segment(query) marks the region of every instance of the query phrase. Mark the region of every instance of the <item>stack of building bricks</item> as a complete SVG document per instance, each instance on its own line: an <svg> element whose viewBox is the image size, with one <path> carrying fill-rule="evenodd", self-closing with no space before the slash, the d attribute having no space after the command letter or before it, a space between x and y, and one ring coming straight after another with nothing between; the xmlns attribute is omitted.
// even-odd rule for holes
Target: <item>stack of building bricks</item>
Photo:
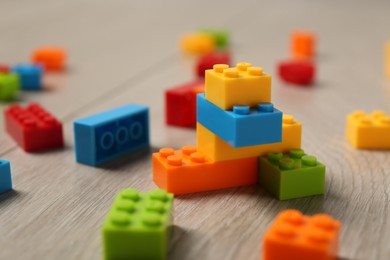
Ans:
<svg viewBox="0 0 390 260"><path fill-rule="evenodd" d="M181 194L226 188L260 183L266 189L280 199L289 199L320 194L324 193L325 166L317 161L316 157L306 155L301 148L301 124L290 115L284 115L271 102L271 76L263 72L262 68L253 66L249 63L242 62L230 69L228 65L220 64L214 65L213 69L207 70L205 80L205 93L197 94L197 146L185 146L180 150L175 150L171 148L164 148L153 154L153 179L159 187L175 194Z"/></svg>

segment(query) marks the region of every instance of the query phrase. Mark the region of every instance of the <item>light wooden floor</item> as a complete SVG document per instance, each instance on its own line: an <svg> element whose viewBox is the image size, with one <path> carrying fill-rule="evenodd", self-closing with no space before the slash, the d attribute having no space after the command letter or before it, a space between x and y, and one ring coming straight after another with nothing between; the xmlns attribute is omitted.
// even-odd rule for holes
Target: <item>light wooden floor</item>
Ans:
<svg viewBox="0 0 390 260"><path fill-rule="evenodd" d="M308 214L326 212L343 221L340 256L344 259L387 259L390 254L390 211L389 206L390 152L354 150L346 141L344 135L344 119L346 114L358 108L366 110L382 109L390 113L390 85L383 75L383 46L390 34L388 30L390 2L324 1L242 1L236 5L228 1L81 1L21 1L3 0L0 4L0 61L10 63L27 61L31 48L47 44L62 45L68 49L70 57L68 73L47 76L45 80L47 89L40 93L23 92L20 98L23 103L37 101L63 121L65 129L66 150L36 154L26 154L1 129L0 140L0 158L11 160L14 186L14 191L0 196L0 259L100 259L102 250L100 229L117 191L131 186L146 192L156 187L151 178L151 153L133 155L110 167L94 168L75 163L72 120L130 102L149 104L151 111L151 142L154 149L167 146L178 148L184 144L195 144L195 131L164 126L163 89L192 80L191 59L182 57L177 46L177 36L202 26L228 27L233 35L233 53L236 61L248 61L260 66L274 75L273 100L278 108L294 116L303 123L303 147L307 152L315 155L327 165L326 195L282 202L274 199L259 187L245 187L181 196L175 199L175 221L176 227L169 254L169 259L259 259L261 254L261 239L267 227L281 210L294 207ZM314 88L304 89L284 86L274 74L277 61L288 57L288 34L299 26L314 30L319 35L318 83ZM0 126L3 130L3 116L1 112ZM9 105L1 103L1 111Z"/></svg>

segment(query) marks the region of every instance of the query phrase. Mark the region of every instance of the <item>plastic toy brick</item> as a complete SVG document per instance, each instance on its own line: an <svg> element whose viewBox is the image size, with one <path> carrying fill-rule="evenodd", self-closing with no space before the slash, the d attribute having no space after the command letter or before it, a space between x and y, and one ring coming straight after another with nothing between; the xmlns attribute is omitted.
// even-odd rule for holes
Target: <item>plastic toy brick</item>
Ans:
<svg viewBox="0 0 390 260"><path fill-rule="evenodd" d="M280 200L285 200L323 194L325 190L325 165L317 161L316 157L306 155L302 149L295 149L283 154L280 152L270 152L266 155L259 158L259 183L262 186Z"/></svg>
<svg viewBox="0 0 390 260"><path fill-rule="evenodd" d="M134 189L125 189L118 194L109 212L103 225L103 237L104 259L166 259L168 249L169 239L172 232L173 218L173 194L168 193L163 190L154 190L148 193L140 193Z"/></svg>
<svg viewBox="0 0 390 260"><path fill-rule="evenodd" d="M282 152L301 147L301 135L302 125L289 115L283 115L282 136L282 142L277 143L235 148L233 147L210 131L205 127L199 123L197 125L197 148L208 157L212 160L216 161L233 160L248 157L254 157L263 155L270 151L278 151Z"/></svg>
<svg viewBox="0 0 390 260"><path fill-rule="evenodd" d="M314 56L315 54L315 49L316 39L315 35L311 32L305 31L295 31L291 36L291 50L294 58L309 58Z"/></svg>
<svg viewBox="0 0 390 260"><path fill-rule="evenodd" d="M200 81L194 81L189 83L188 83L181 86L166 90L165 95L166 121L168 125L184 127L196 127L196 94L204 92L204 83Z"/></svg>
<svg viewBox="0 0 390 260"><path fill-rule="evenodd" d="M19 76L16 74L12 73L8 73L4 74L0 73L0 101L10 101L15 99L20 87L19 80Z"/></svg>
<svg viewBox="0 0 390 260"><path fill-rule="evenodd" d="M8 65L4 64L0 64L0 74L3 73L9 73L10 71L10 67Z"/></svg>
<svg viewBox="0 0 390 260"><path fill-rule="evenodd" d="M23 108L18 105L13 105L5 110L5 123L8 134L27 152L33 152L46 150L56 148L60 148L64 146L63 137L62 123L42 107L37 104L32 103Z"/></svg>
<svg viewBox="0 0 390 260"><path fill-rule="evenodd" d="M229 47L230 41L230 35L228 31L223 29L207 28L202 28L204 29L200 29L200 32L208 34L214 39L216 47L219 49L225 49Z"/></svg>
<svg viewBox="0 0 390 260"><path fill-rule="evenodd" d="M59 71L64 69L65 67L66 55L67 57L66 52L63 48L57 47L41 47L33 51L31 57L32 63L38 64L42 64L43 65L45 70L54 71Z"/></svg>
<svg viewBox="0 0 390 260"><path fill-rule="evenodd" d="M23 90L41 90L42 86L42 70L43 70L41 65L25 64L20 64L12 67L12 72L13 72L19 75L21 88Z"/></svg>
<svg viewBox="0 0 390 260"><path fill-rule="evenodd" d="M206 99L224 110L233 109L233 106L238 105L246 105L252 107L257 106L257 104L264 102L271 102L271 75L263 73L262 67L254 67L249 63L238 63L235 68L229 68L229 66L224 64L218 64L214 65L212 70L206 70L205 87Z"/></svg>
<svg viewBox="0 0 390 260"><path fill-rule="evenodd" d="M230 64L231 60L230 53L226 52L215 52L213 53L207 54L201 57L198 61L196 67L196 72L198 77L203 78L205 77L205 70L212 69L215 64Z"/></svg>
<svg viewBox="0 0 390 260"><path fill-rule="evenodd" d="M256 172L258 163L256 157L216 162L209 159L200 152L193 146L185 146L180 150L175 151L171 148L162 148L158 153L154 153L152 157L153 171L153 179L157 186L174 194L182 194L221 189L232 187L256 184L257 180Z"/></svg>
<svg viewBox="0 0 390 260"><path fill-rule="evenodd" d="M339 245L339 236L341 223L330 216L326 214L316 214L311 217L302 215L302 213L296 210L288 209L280 213L266 233L263 239L263 260L279 260L283 259L296 260L337 260Z"/></svg>
<svg viewBox="0 0 390 260"><path fill-rule="evenodd" d="M12 182L11 173L10 162L6 160L1 160L0 158L0 193L3 193L12 190Z"/></svg>
<svg viewBox="0 0 390 260"><path fill-rule="evenodd" d="M347 138L352 145L357 148L366 149L390 149L390 117L385 112L381 111L375 111L369 115L362 111L355 111L347 116L347 123L346 132Z"/></svg>
<svg viewBox="0 0 390 260"><path fill-rule="evenodd" d="M140 105L130 104L123 106L74 121L75 150L77 162L93 166L99 165L109 161L127 153L149 146L149 126L148 107Z"/></svg>
<svg viewBox="0 0 390 260"><path fill-rule="evenodd" d="M193 34L189 34L182 36L180 44L181 44L181 48L184 53L196 55L202 55L213 52L215 48L215 43L214 39L211 35L204 33L191 33Z"/></svg>
<svg viewBox="0 0 390 260"><path fill-rule="evenodd" d="M299 85L309 85L314 82L315 72L315 67L314 63L308 60L292 60L288 61L281 62L278 66L278 71L280 78L286 82Z"/></svg>
<svg viewBox="0 0 390 260"><path fill-rule="evenodd" d="M281 142L282 140L282 112L274 108L273 103L259 103L256 108L252 109L248 106L234 106L232 110L223 110L209 101L207 101L204 94L197 94L197 121L233 147L242 147Z"/></svg>

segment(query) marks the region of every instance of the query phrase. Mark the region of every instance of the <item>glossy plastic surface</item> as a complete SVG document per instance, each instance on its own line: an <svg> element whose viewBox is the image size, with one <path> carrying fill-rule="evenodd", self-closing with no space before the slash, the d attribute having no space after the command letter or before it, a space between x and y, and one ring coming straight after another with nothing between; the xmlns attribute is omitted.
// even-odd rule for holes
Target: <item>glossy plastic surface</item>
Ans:
<svg viewBox="0 0 390 260"><path fill-rule="evenodd" d="M197 94L197 121L212 132L235 148L282 142L282 112L275 108L274 108L272 103L261 103L252 109L247 106L234 106L232 110L223 110L209 101L207 101L204 94Z"/></svg>
<svg viewBox="0 0 390 260"><path fill-rule="evenodd" d="M232 187L247 185L252 185L257 183L257 166L258 162L256 157L216 162L209 159L202 153L197 151L196 147L192 146L185 146L180 150L174 150L171 148L162 148L158 153L154 153L152 158L153 162L153 179L157 186L174 194L183 194L222 189Z"/></svg>
<svg viewBox="0 0 390 260"><path fill-rule="evenodd" d="M63 137L63 128L62 123L42 107L38 104L32 103L23 108L18 105L12 105L5 110L5 122L6 130L11 137L27 152L33 152L46 150L56 148L62 148L64 144Z"/></svg>
<svg viewBox="0 0 390 260"><path fill-rule="evenodd" d="M149 126L148 107L140 105L129 104L121 107L76 120L74 122L75 150L77 162L93 166L99 165L109 161L127 153L149 146Z"/></svg>
<svg viewBox="0 0 390 260"><path fill-rule="evenodd" d="M9 161L0 159L0 193L3 193L12 190L12 183L11 170L10 163Z"/></svg>
<svg viewBox="0 0 390 260"><path fill-rule="evenodd" d="M306 155L302 149L295 149L283 154L280 152L270 152L259 158L259 184L262 186L280 200L284 200L324 194L325 190L325 165L317 161L316 157Z"/></svg>
<svg viewBox="0 0 390 260"><path fill-rule="evenodd" d="M226 64L217 64L212 67L214 69L206 70L205 83L205 89L206 99L214 104L224 110L233 109L233 106L238 105L245 105L253 107L262 102L271 102L271 76L263 72L262 68L252 66L250 63L242 62L236 65L236 67L231 68Z"/></svg>
<svg viewBox="0 0 390 260"><path fill-rule="evenodd" d="M103 235L104 259L166 259L169 245L169 238L173 222L173 194L168 193L163 190L156 190L146 193L141 193L134 189L125 189L118 194L105 220L102 231Z"/></svg>
<svg viewBox="0 0 390 260"><path fill-rule="evenodd" d="M300 211L289 209L280 213L266 233L263 240L263 260L282 260L286 259L291 260L336 260L338 253L339 236L341 223L330 216L326 214L317 214L313 216L304 216Z"/></svg>
<svg viewBox="0 0 390 260"><path fill-rule="evenodd" d="M301 139L302 125L289 115L283 115L282 136L282 142L277 143L235 148L230 145L198 122L197 127L197 148L206 155L206 156L215 161L231 160L249 157L257 157L265 154L270 151L277 151L282 152L301 147Z"/></svg>
<svg viewBox="0 0 390 260"><path fill-rule="evenodd" d="M177 87L166 90L165 95L165 108L166 124L169 125L183 127L196 127L196 94L204 92L204 83L201 81L194 81Z"/></svg>

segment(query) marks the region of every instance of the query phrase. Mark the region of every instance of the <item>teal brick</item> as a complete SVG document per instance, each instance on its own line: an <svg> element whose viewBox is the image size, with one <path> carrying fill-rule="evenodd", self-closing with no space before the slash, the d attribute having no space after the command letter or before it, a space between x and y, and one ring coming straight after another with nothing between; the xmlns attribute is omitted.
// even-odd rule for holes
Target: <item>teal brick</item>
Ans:
<svg viewBox="0 0 390 260"><path fill-rule="evenodd" d="M275 196L280 200L285 200L323 194L325 190L325 173L326 169L325 165L317 161L316 157L306 155L303 150L298 149L283 153L278 152L272 152L259 158L259 182L264 188Z"/></svg>
<svg viewBox="0 0 390 260"><path fill-rule="evenodd" d="M11 101L16 99L16 96L19 91L20 87L20 82L19 77L17 74L13 73L0 73L0 101Z"/></svg>
<svg viewBox="0 0 390 260"><path fill-rule="evenodd" d="M104 259L137 259L141 260L166 259L168 249L170 233L171 233L173 222L172 210L173 212L173 194L167 192L163 190L154 190L148 193L141 193L134 189L125 189L118 194L109 212L103 225L103 237Z"/></svg>

